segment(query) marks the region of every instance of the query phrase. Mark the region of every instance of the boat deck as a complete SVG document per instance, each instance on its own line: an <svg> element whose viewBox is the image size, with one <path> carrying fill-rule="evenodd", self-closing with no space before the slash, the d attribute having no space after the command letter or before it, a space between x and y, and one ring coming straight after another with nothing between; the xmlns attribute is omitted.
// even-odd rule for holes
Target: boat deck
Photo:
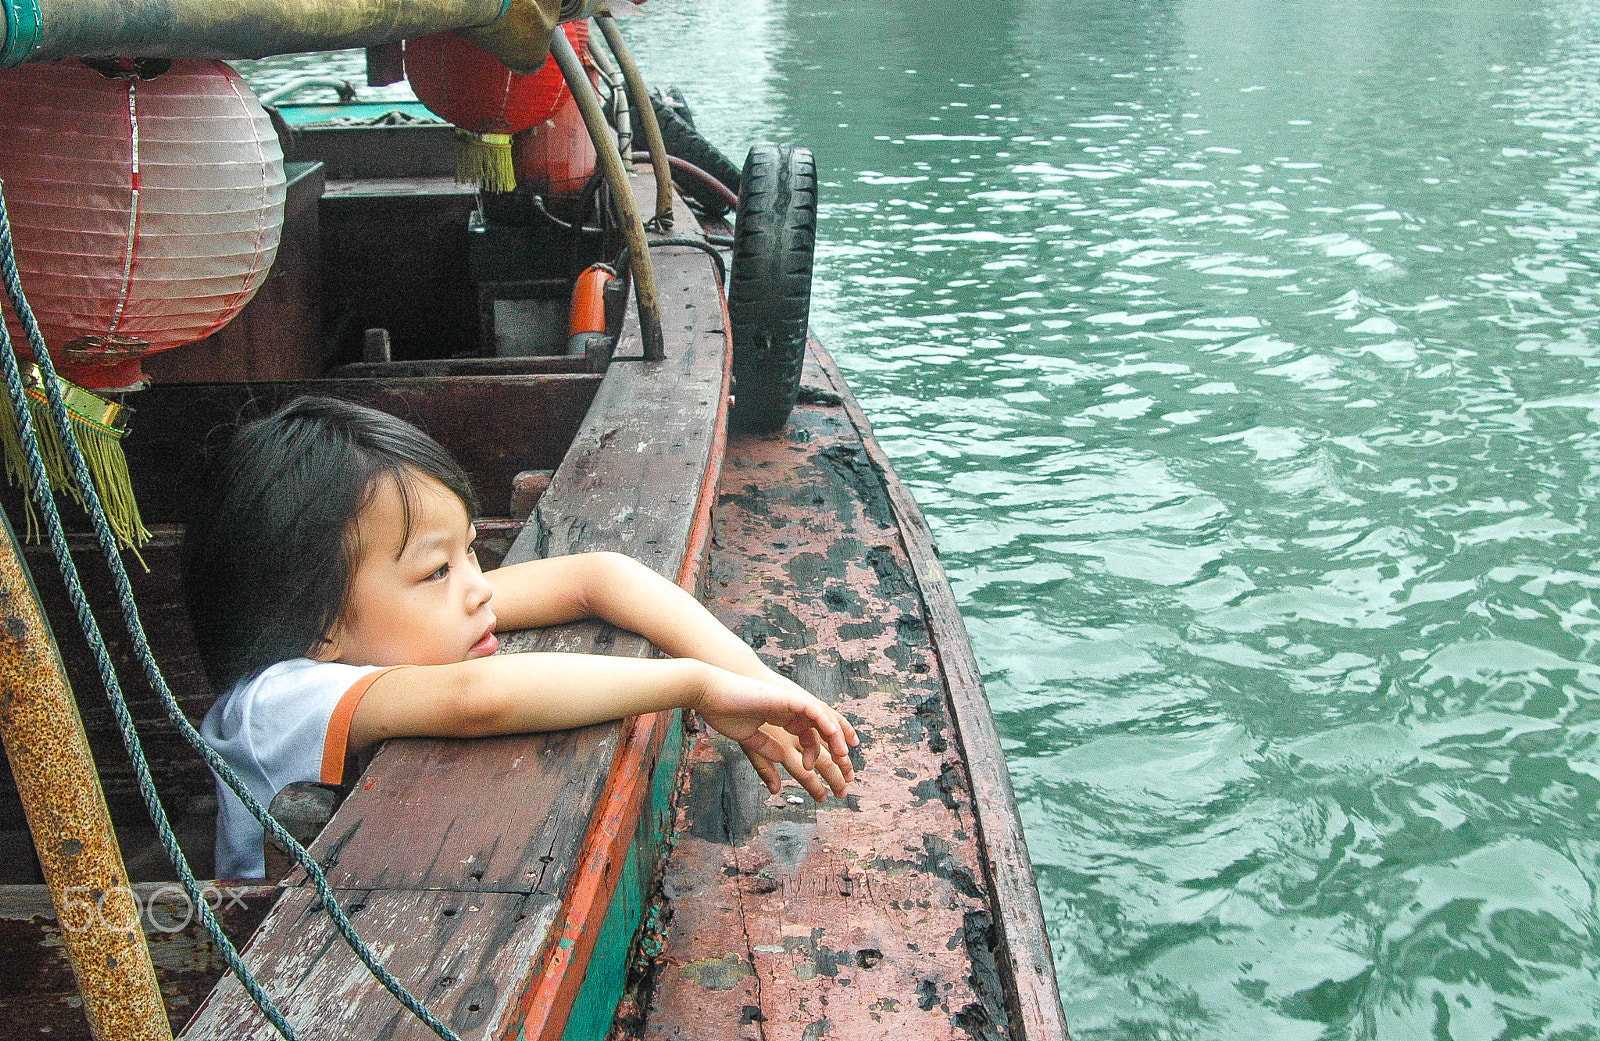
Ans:
<svg viewBox="0 0 1600 1041"><path fill-rule="evenodd" d="M832 361L813 342L799 404L781 435L730 439L722 473L709 572L708 606L773 666L845 712L859 730L858 777L848 798L815 805L794 782L770 797L735 744L705 729L688 744L674 827L676 843L651 912L659 955L635 980L636 1002L618 1017L626 1035L656 1039L1017 1038L1065 1037L1042 929L1026 922L1026 900L985 857L1006 856L1003 836L982 845L974 778L987 799L1011 799L1010 786L986 776L1004 768L985 704L975 726L961 693L982 698L966 638L933 553L920 513L893 476Z"/></svg>

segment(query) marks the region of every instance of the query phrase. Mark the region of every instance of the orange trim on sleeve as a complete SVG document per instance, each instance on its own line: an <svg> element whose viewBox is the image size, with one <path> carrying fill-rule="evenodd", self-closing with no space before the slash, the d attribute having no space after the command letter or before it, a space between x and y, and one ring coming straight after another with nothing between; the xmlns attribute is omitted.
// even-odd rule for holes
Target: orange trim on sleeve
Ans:
<svg viewBox="0 0 1600 1041"><path fill-rule="evenodd" d="M326 731L320 781L325 784L344 784L344 778L349 729L355 710L374 682L383 676L397 669L409 667L405 665L397 665L367 673L350 686L341 697L332 714Z"/></svg>

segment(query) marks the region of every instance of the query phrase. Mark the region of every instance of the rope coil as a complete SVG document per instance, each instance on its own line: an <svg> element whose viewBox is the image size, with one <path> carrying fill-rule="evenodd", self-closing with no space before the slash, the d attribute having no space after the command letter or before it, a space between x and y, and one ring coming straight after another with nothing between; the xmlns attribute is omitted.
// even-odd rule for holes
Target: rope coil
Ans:
<svg viewBox="0 0 1600 1041"><path fill-rule="evenodd" d="M109 568L136 656L172 724L264 827L267 834L290 853L306 873L338 933L379 983L444 1041L461 1039L391 975L356 933L317 862L273 818L226 761L210 747L185 716L156 663L137 610L130 581L118 551L118 540L91 477L88 463L78 441L43 336L24 295L15 260L9 217L0 183L0 275L40 372L54 435L60 439ZM84 592L50 487L19 364L6 325L0 322L0 363L34 492L73 607L91 649L119 731L130 758L141 795L158 833L158 837L205 929L245 991L277 1031L289 1041L298 1039L291 1025L247 967L217 921L178 843L156 791L142 746L102 633Z"/></svg>

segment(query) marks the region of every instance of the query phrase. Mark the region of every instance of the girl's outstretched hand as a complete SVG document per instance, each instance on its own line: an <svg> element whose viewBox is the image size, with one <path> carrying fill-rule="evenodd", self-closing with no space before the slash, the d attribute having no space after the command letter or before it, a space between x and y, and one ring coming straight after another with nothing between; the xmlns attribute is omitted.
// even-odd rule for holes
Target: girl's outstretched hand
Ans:
<svg viewBox="0 0 1600 1041"><path fill-rule="evenodd" d="M796 780L816 802L823 802L830 790L840 797L844 797L848 781L854 778L850 761L836 762L826 747L819 748L814 766L809 770L804 767L800 739L782 728L766 725L761 729L786 749L783 757L776 761L745 748L745 755L768 790L775 795L781 794L782 780L780 766Z"/></svg>
<svg viewBox="0 0 1600 1041"><path fill-rule="evenodd" d="M712 667L710 679L694 707L712 728L738 742L774 795L779 789L775 764L782 764L818 802L825 796L824 784L843 797L846 783L853 778L848 749L860 742L852 726L839 713L799 687L774 675L771 680L754 679ZM799 746L786 738L790 734Z"/></svg>

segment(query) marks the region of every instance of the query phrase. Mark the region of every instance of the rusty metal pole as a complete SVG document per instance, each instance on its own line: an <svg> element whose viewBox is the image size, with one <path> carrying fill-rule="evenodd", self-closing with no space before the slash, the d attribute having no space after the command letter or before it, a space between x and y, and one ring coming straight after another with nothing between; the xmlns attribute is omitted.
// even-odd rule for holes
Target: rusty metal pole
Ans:
<svg viewBox="0 0 1600 1041"><path fill-rule="evenodd" d="M100 1041L170 1041L172 1036L140 920L140 911L126 873L79 713L53 638L9 522L0 516L5 538L0 539L0 733L53 902L93 1036Z"/></svg>
<svg viewBox="0 0 1600 1041"><path fill-rule="evenodd" d="M651 222L657 230L670 230L674 223L671 171L667 152L643 76L629 48L609 10L601 10L594 19L614 56L623 75L626 88L644 134L656 180L656 212Z"/></svg>
<svg viewBox="0 0 1600 1041"><path fill-rule="evenodd" d="M582 114L617 207L629 251L640 326L644 359L653 361L665 358L658 296L649 249L649 243L620 153L589 78L565 33L557 32L552 36L550 49Z"/></svg>

